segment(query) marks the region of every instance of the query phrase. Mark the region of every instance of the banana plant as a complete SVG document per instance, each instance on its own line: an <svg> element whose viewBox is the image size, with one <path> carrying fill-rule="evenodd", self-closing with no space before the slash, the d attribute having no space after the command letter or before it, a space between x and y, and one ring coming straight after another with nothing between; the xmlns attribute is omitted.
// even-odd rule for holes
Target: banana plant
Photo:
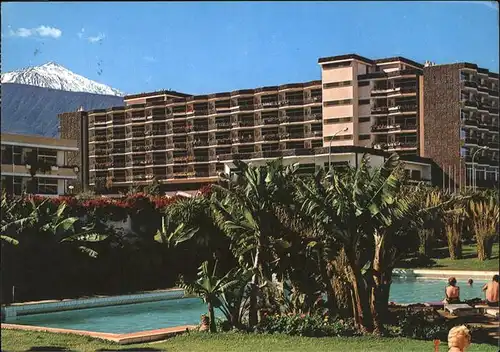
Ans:
<svg viewBox="0 0 500 352"><path fill-rule="evenodd" d="M211 269L207 260L201 264L197 280L193 282L183 282L181 279L180 287L184 289L187 294L194 294L200 297L207 305L209 317L209 326L210 332L216 332L215 313L215 308L218 308L222 306L221 297L223 293L236 284L241 281L234 278L238 276L239 270L232 270L219 278L217 271L217 260Z"/></svg>

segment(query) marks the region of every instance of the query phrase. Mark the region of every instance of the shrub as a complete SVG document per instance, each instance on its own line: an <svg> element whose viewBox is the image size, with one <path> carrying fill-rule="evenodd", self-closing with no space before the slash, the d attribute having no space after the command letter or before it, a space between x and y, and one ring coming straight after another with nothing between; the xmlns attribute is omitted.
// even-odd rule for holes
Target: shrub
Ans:
<svg viewBox="0 0 500 352"><path fill-rule="evenodd" d="M400 337L406 337L418 339L431 340L435 339L446 340L450 327L445 318L441 316L436 312L432 310L418 310L418 311L407 309L398 317L397 325L389 326L387 330L389 335Z"/></svg>
<svg viewBox="0 0 500 352"><path fill-rule="evenodd" d="M257 328L257 332L264 333L282 333L290 335L295 335L313 337L340 336L358 336L362 334L356 328L353 321L349 320L335 319L318 315L292 314L287 315L273 315L264 317L259 324Z"/></svg>

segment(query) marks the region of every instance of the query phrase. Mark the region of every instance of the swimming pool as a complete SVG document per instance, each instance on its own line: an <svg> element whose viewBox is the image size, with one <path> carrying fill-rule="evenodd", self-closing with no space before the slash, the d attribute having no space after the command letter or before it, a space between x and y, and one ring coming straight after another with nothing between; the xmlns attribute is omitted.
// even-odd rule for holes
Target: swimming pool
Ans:
<svg viewBox="0 0 500 352"><path fill-rule="evenodd" d="M201 314L207 313L206 305L198 298L185 298L183 299L170 299L161 301L82 309L37 314L23 315L13 319L6 319L6 323L39 326L121 334L142 331L185 325L194 325L199 323ZM395 279L391 287L390 300L399 303L413 303L443 300L446 280L400 279ZM485 281L477 281L471 288L464 283L460 286L461 298L466 299L484 296L480 290ZM222 316L221 312L216 312L217 316Z"/></svg>

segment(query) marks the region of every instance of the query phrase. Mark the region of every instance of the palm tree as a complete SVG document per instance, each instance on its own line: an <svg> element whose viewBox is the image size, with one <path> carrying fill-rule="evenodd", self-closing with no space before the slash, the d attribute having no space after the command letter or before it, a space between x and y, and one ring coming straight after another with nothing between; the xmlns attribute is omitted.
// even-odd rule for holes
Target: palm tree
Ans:
<svg viewBox="0 0 500 352"><path fill-rule="evenodd" d="M492 239L496 237L499 223L500 211L499 209L498 198L493 195L486 195L481 198L483 199L474 200L470 200L468 206L468 210L471 217L477 245L478 259L482 261L490 258L492 245L493 244Z"/></svg>
<svg viewBox="0 0 500 352"><path fill-rule="evenodd" d="M34 224L37 218L37 213L39 208L42 204L36 206L33 200L26 202L20 198L13 198L9 199L5 192L2 194L1 207L1 241L15 245L19 244L19 240L15 238L17 234Z"/></svg>
<svg viewBox="0 0 500 352"><path fill-rule="evenodd" d="M236 271L230 271L221 277L217 276L217 263L216 261L211 271L207 260L200 266L197 280L193 282L183 282L181 278L180 287L184 289L187 294L195 294L202 298L207 305L209 317L210 332L216 332L215 314L213 309L221 307L220 297L227 289L239 282L233 278L238 275Z"/></svg>
<svg viewBox="0 0 500 352"><path fill-rule="evenodd" d="M371 170L368 163L368 157L364 156L360 165L357 169L349 168L341 173L332 171L322 180L313 186L302 181L298 183L299 187L299 197L303 204L302 211L315 219L318 224L322 224L325 235L329 238L331 244L337 244L342 248L345 254L347 263L346 270L351 281L353 304L353 314L358 325L371 330L373 323L363 276L363 268L370 259L369 243L374 240L374 229L366 226L375 220L382 221L387 217L383 210L394 206L395 198L398 193L400 184L399 177L401 167L397 155L393 154L380 169Z"/></svg>
<svg viewBox="0 0 500 352"><path fill-rule="evenodd" d="M297 165L285 167L280 159L268 163L265 167L256 167L250 166L240 161L235 162L237 170L233 179L227 179L229 187L227 189L219 186L214 186L215 191L212 201L212 208L218 224L231 240L231 249L239 261L240 266L252 272L252 279L250 285L249 324L252 328L258 322L257 299L260 285L264 285L271 276L270 265L280 258L276 256L276 248L286 245L281 239L281 223L275 211L275 204L291 202L292 196L288 183L297 169Z"/></svg>

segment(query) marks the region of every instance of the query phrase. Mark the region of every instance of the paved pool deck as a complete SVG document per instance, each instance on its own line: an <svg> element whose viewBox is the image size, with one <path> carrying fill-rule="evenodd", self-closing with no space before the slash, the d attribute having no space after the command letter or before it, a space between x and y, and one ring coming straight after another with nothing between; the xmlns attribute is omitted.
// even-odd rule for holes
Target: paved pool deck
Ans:
<svg viewBox="0 0 500 352"><path fill-rule="evenodd" d="M23 331L33 331L57 333L73 334L83 336L87 336L103 340L114 342L122 345L129 344L155 341L162 340L180 334L195 330L199 327L195 325L186 325L160 329L121 334L107 333L79 330L65 329L44 327L13 324L6 324L2 323L2 329L18 330Z"/></svg>
<svg viewBox="0 0 500 352"><path fill-rule="evenodd" d="M396 268L393 273L394 276L399 276L404 275L405 277L409 277L433 279L446 279L453 276L459 279L467 279L471 278L475 280L485 280L490 281L494 275L499 273L498 272L492 271L483 271L461 270L451 270L429 269L402 269Z"/></svg>

